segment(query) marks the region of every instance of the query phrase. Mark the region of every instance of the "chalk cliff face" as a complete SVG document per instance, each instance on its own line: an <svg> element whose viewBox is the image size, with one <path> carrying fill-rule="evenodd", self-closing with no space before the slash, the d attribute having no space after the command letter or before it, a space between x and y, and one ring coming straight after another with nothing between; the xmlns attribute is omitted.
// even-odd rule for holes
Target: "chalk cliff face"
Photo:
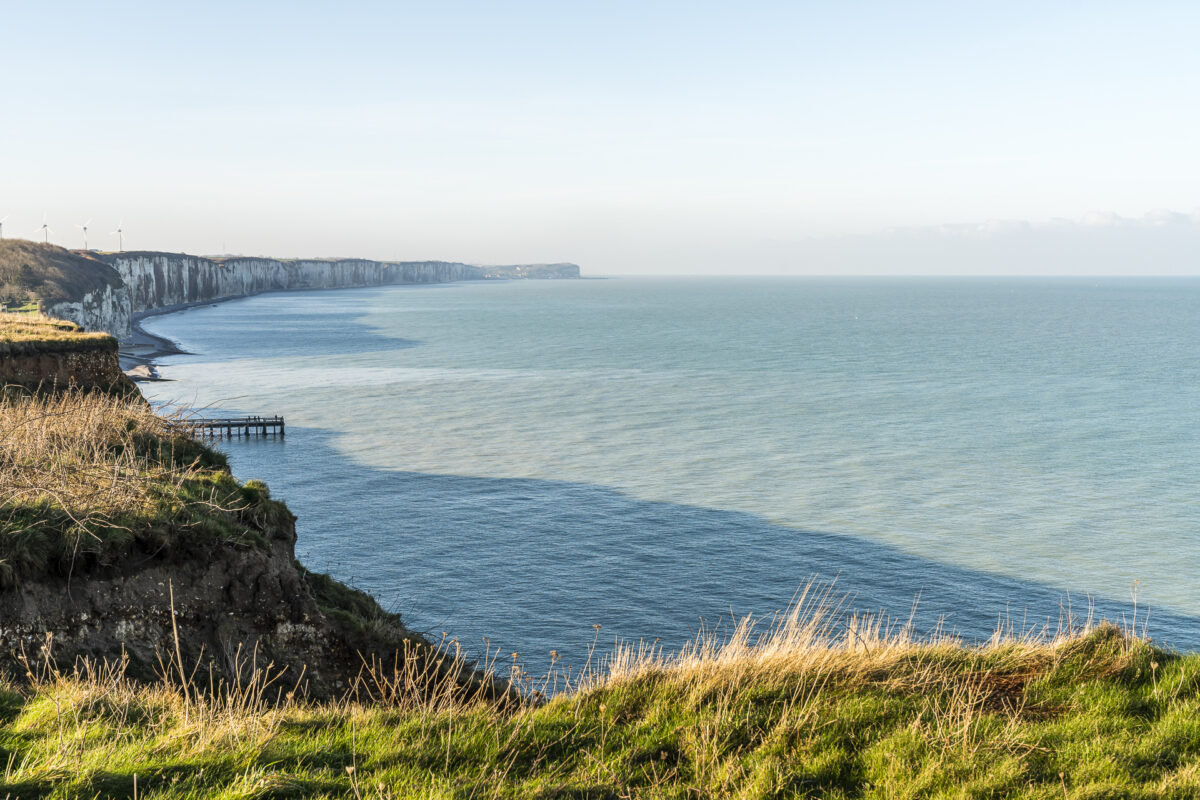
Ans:
<svg viewBox="0 0 1200 800"><path fill-rule="evenodd" d="M580 270L577 265L570 263L553 263L549 264L539 264L481 267L485 278L509 279L514 278L537 279L576 279L580 277Z"/></svg>
<svg viewBox="0 0 1200 800"><path fill-rule="evenodd" d="M433 283L484 278L483 270L463 264L444 262L414 262L394 263L360 260L322 261L285 261L256 258L242 258L215 260L194 256L157 253L132 253L113 257L111 262L128 291L131 311L135 313L176 305L289 289L324 289L371 286L405 283Z"/></svg>
<svg viewBox="0 0 1200 800"><path fill-rule="evenodd" d="M346 288L412 283L430 283L493 278L579 278L579 268L571 264L499 266L484 268L460 263L437 261L405 262L381 262L366 260L280 260L261 258L230 258L212 259L190 255L150 252L97 255L96 269L112 269L120 279L105 287L92 289L77 300L56 302L44 310L50 316L72 320L89 330L105 331L126 342L131 336L132 315L169 307L281 290Z"/></svg>
<svg viewBox="0 0 1200 800"><path fill-rule="evenodd" d="M76 301L65 301L47 306L43 311L50 317L73 321L88 331L104 331L124 341L130 337L131 315L133 311L128 286L118 285L93 290L85 293Z"/></svg>

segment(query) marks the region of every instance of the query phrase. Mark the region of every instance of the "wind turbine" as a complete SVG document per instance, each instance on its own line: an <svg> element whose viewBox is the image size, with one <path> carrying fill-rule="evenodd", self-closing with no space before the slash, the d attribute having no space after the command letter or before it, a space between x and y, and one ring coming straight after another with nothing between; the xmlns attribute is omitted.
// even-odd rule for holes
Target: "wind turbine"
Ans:
<svg viewBox="0 0 1200 800"><path fill-rule="evenodd" d="M44 213L43 223L41 227L35 231L35 235L39 232L43 233L44 239L44 243L48 244L48 236L52 231L48 226L46 219L46 215Z"/></svg>
<svg viewBox="0 0 1200 800"><path fill-rule="evenodd" d="M88 227L91 223L93 219L90 219L82 225L76 225L76 227L82 230L83 236L84 247L82 248L86 251L88 250L87 235Z"/></svg>
<svg viewBox="0 0 1200 800"><path fill-rule="evenodd" d="M3 238L3 224L8 218L7 214L4 218L0 218L0 240L4 239Z"/></svg>
<svg viewBox="0 0 1200 800"><path fill-rule="evenodd" d="M119 223L118 228L111 233L111 235L118 235L119 239L119 252L123 252L123 221Z"/></svg>

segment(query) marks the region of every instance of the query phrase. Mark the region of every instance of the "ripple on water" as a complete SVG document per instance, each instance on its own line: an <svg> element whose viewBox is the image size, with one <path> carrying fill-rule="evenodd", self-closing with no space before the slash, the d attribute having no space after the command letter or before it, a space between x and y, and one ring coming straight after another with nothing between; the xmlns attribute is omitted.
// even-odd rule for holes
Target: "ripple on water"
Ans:
<svg viewBox="0 0 1200 800"><path fill-rule="evenodd" d="M227 446L239 477L265 477L300 515L300 552L314 566L353 579L430 631L449 630L471 642L486 634L508 649L584 653L595 622L614 635L680 642L702 617L775 610L812 574L838 578L861 605L907 616L914 595L923 591L921 621L931 625L942 615L968 635L986 635L1006 607L1044 621L1066 595L1092 593L1117 614L1135 579L1153 610L1152 632L1186 646L1199 647L1200 588L1177 568L1199 557L1195 451L1200 429L1200 367L1193 357L1200 284L1192 281L865 281L699 280L481 284L269 295L150 320L153 331L180 340L197 355L172 358L153 394L236 411L282 413L290 420L287 443L249 442Z"/></svg>

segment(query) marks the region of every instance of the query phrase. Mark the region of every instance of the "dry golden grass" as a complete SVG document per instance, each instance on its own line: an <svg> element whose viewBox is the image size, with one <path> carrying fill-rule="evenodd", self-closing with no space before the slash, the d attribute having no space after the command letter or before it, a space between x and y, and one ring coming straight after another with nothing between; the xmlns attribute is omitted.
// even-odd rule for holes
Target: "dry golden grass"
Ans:
<svg viewBox="0 0 1200 800"><path fill-rule="evenodd" d="M17 796L130 797L136 790L155 797L611 797L615 798L948 797L1194 797L1200 789L1200 658L1174 656L1108 626L1033 638L999 637L980 646L913 638L908 630L840 618L827 590L816 591L758 636L748 620L727 640L706 636L674 655L625 650L555 697L502 707L462 696L449 682L445 692L427 691L440 672L407 676L366 669L360 681L377 687L377 702L300 703L288 690L289 682L255 667L240 686L197 689L177 663L167 662L160 685L131 685L117 669L84 664L67 673L51 669L35 674L32 687L4 702L11 720L0 736L12 755L1 787Z"/></svg>
<svg viewBox="0 0 1200 800"><path fill-rule="evenodd" d="M915 637L910 623L887 624L882 617L843 612L847 597L836 594L836 584L811 582L801 590L788 612L765 620L746 617L724 638L703 629L677 653L666 654L652 646L619 645L598 671L576 687L582 689L596 688L586 681L627 681L670 672L676 678L700 685L711 683L724 687L752 685L765 686L801 673L857 683L874 681L878 676L894 676L897 662L910 660L915 651L923 654L983 652L1003 654L1012 668L1023 669L1085 636L1095 627L1090 614L1083 619L1064 616L1057 629L1015 634L999 629L985 645L968 648L961 639L936 631L927 636Z"/></svg>
<svg viewBox="0 0 1200 800"><path fill-rule="evenodd" d="M48 504L80 521L99 515L148 513L166 495L177 494L181 485L200 474L198 464L179 464L169 451L164 453L158 443L177 441L180 435L170 430L169 423L143 404L96 393L69 392L51 396L25 397L0 397L0 507L11 508Z"/></svg>
<svg viewBox="0 0 1200 800"><path fill-rule="evenodd" d="M241 486L228 472L224 459L174 428L171 420L158 417L141 398L120 398L94 392L70 391L52 395L0 394L0 587L7 586L22 575L37 575L52 564L73 563L78 554L100 555L117 552L148 535L161 543L169 538L203 534L220 538L255 538L245 514L254 501L252 489Z"/></svg>
<svg viewBox="0 0 1200 800"><path fill-rule="evenodd" d="M14 354L61 350L65 346L82 349L117 349L117 342L106 333L86 332L73 322L49 318L39 314L0 312L0 354Z"/></svg>

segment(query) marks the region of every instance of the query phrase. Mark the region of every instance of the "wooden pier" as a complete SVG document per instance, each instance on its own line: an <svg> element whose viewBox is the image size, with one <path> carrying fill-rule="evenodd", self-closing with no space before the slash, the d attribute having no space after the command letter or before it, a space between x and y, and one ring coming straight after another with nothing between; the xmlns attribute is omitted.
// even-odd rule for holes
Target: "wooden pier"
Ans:
<svg viewBox="0 0 1200 800"><path fill-rule="evenodd" d="M177 423L179 427L193 435L208 438L237 438L255 436L277 436L281 438L285 436L285 422L281 416L266 417L252 416L235 418L194 419Z"/></svg>

